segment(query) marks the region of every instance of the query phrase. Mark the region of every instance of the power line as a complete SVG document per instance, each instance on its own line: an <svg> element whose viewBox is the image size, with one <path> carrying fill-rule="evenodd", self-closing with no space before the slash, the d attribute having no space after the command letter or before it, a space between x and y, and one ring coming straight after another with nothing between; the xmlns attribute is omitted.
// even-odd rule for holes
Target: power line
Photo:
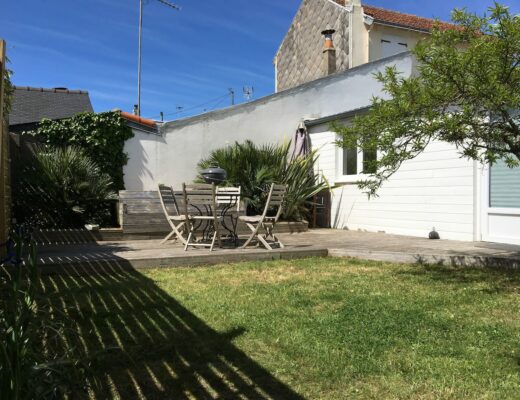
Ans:
<svg viewBox="0 0 520 400"><path fill-rule="evenodd" d="M178 6L165 0L156 0L159 2L167 6L179 11L181 10L181 7Z"/></svg>
<svg viewBox="0 0 520 400"><path fill-rule="evenodd" d="M229 94L230 93L225 93L227 94L212 99L200 104L186 108L181 111L177 111L169 113L163 113L162 116L170 116L179 114L181 112L185 113L185 112L193 110L215 102L221 100L225 98L228 98ZM160 117L160 115L156 116L150 117L150 119L156 119Z"/></svg>

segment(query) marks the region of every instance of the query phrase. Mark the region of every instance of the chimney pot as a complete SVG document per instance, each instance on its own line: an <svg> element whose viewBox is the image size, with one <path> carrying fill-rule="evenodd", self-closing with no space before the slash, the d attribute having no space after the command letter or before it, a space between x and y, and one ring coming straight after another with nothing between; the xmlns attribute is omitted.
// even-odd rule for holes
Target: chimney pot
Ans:
<svg viewBox="0 0 520 400"><path fill-rule="evenodd" d="M321 32L322 34L325 38L325 49L332 48L334 48L333 39L333 35L336 31L329 26L327 26L327 29Z"/></svg>
<svg viewBox="0 0 520 400"><path fill-rule="evenodd" d="M329 26L328 25L326 30L322 31L322 35L324 35L325 39L323 54L324 54L324 76L330 75L335 73L337 68L336 65L336 50L334 46L333 39L333 35L336 31Z"/></svg>

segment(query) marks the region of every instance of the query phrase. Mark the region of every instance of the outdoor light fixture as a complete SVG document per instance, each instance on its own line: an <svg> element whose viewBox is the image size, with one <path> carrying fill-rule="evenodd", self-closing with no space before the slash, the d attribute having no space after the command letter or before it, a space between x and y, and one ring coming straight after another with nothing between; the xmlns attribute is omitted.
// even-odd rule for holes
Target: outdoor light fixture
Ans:
<svg viewBox="0 0 520 400"><path fill-rule="evenodd" d="M141 70L142 48L142 35L143 13L143 0L139 0L139 27L138 50L138 97L136 115L141 116ZM156 0L161 3L175 10L180 11L180 7L176 5L165 0Z"/></svg>

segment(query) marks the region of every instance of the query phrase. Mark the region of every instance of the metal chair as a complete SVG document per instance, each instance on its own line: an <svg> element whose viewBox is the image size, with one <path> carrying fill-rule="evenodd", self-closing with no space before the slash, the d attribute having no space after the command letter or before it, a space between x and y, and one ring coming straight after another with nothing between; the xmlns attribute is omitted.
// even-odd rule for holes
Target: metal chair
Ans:
<svg viewBox="0 0 520 400"><path fill-rule="evenodd" d="M199 184L189 185L183 184L183 191L185 204L184 207L185 218L189 228L189 233L184 250L186 251L190 246L195 247L210 247L211 252L217 239L220 248L222 246L220 232L221 217L217 214L216 191L214 184ZM193 242L195 235L196 221L207 222L213 225L214 233L210 244ZM190 213L190 206L200 211L200 214Z"/></svg>
<svg viewBox="0 0 520 400"><path fill-rule="evenodd" d="M172 230L163 240L161 244L166 243L169 239L180 240L184 245L186 242L182 233L184 231L186 223L186 216L181 209L184 202L184 197L181 192L174 192L171 186L159 184L158 187L161 205L166 218Z"/></svg>
<svg viewBox="0 0 520 400"><path fill-rule="evenodd" d="M252 232L250 236L242 247L242 248L246 248L255 238L269 250L273 249L267 240L270 238L275 242L272 244L278 244L282 249L286 246L275 236L273 230L283 210L283 205L287 190L287 185L282 185L272 184L270 188L265 207L262 215L254 216L240 216L239 220L245 223ZM268 212L274 208L274 216L267 216ZM261 230L265 233L260 233Z"/></svg>

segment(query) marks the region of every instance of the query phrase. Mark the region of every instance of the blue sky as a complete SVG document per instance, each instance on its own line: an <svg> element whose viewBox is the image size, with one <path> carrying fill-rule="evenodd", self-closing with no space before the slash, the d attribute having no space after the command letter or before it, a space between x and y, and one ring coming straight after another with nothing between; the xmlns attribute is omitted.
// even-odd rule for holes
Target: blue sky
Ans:
<svg viewBox="0 0 520 400"><path fill-rule="evenodd" d="M156 0L146 0L144 10L142 105L142 116L157 117L162 110L171 119L229 105L228 87L235 89L237 103L244 101L242 90L243 86L254 86L256 98L272 93L274 89L273 57L299 5L301 0L175 0L183 9L178 12L165 7ZM138 0L4 0L0 17L0 36L8 41L8 55L15 73L13 80L16 85L44 87L61 87L89 90L95 111L103 111L118 108L130 111L136 102ZM407 0L372 0L366 4L447 20L453 7L466 7L480 13L486 10L492 1L470 0L445 0L429 1ZM515 12L520 12L520 0L509 0L505 2ZM180 114L177 107L184 107Z"/></svg>

